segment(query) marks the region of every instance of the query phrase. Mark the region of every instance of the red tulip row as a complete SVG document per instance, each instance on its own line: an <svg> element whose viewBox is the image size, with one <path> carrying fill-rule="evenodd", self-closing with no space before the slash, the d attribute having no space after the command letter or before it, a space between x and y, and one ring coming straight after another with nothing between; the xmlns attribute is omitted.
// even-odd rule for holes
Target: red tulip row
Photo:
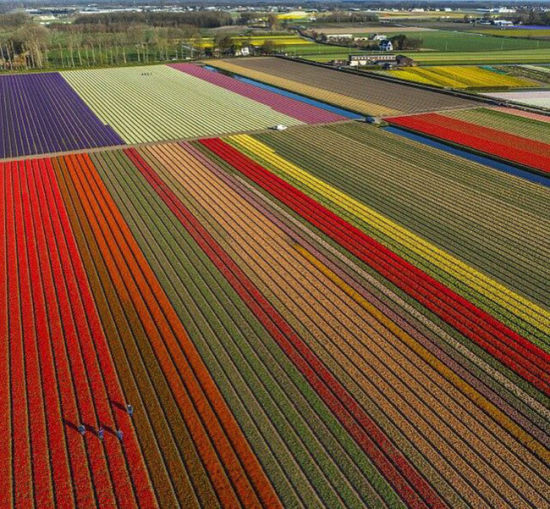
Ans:
<svg viewBox="0 0 550 509"><path fill-rule="evenodd" d="M354 227L312 199L221 140L217 139L201 140L201 143L249 178L258 184L366 263L461 333L480 346L546 394L550 394L549 355L523 337L519 335L491 316L388 249L358 229Z"/></svg>
<svg viewBox="0 0 550 509"><path fill-rule="evenodd" d="M384 119L392 124L458 144L516 163L536 169L545 173L550 172L550 144L545 143L514 135L495 129L485 127L444 116L439 114L430 113L418 115L397 117Z"/></svg>

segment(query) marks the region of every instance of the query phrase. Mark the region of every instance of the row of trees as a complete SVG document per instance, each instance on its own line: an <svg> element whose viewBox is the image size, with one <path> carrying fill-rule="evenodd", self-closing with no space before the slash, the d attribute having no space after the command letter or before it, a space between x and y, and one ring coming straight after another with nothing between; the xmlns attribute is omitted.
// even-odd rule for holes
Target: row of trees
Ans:
<svg viewBox="0 0 550 509"><path fill-rule="evenodd" d="M33 22L31 18L23 13L0 15L0 69L9 70L25 70L55 68L66 68L160 62L183 59L188 56L200 56L204 54L200 25L227 23L224 13L198 12L202 16L189 17L187 12L184 16L168 16L164 13L151 13L150 17L142 13L116 13L105 15L82 16L73 24L54 23L47 27ZM183 23L184 20L198 24Z"/></svg>
<svg viewBox="0 0 550 509"><path fill-rule="evenodd" d="M531 8L523 8L519 9L517 13L513 15L513 19L515 23L522 23L528 25L544 25L542 26L550 25L550 11L545 10L541 9Z"/></svg>
<svg viewBox="0 0 550 509"><path fill-rule="evenodd" d="M390 38L390 40L394 49L399 51L406 50L416 50L421 48L423 43L423 39L409 37L403 34L399 34Z"/></svg>
<svg viewBox="0 0 550 509"><path fill-rule="evenodd" d="M276 13L244 12L235 21L229 13L203 10L186 12L134 12L130 11L81 15L71 23L52 23L46 26L35 23L26 13L0 14L0 70L25 70L55 68L68 68L160 62L184 59L184 58L236 53L243 46L251 46L246 41L236 42L223 29L215 36L214 45L204 43L203 34L206 30L236 24L246 24L260 16L273 31L279 27L279 20ZM277 49L268 41L258 52L272 53Z"/></svg>
<svg viewBox="0 0 550 509"><path fill-rule="evenodd" d="M12 30L20 27L24 25L29 22L29 17L25 13L21 12L17 12L15 13L10 13L0 14L0 27L2 27L2 30Z"/></svg>
<svg viewBox="0 0 550 509"><path fill-rule="evenodd" d="M235 54L244 46L251 48L251 41L244 39L237 41L231 36L221 32L214 37L213 44L204 44L204 38L195 26L185 25L177 27L155 27L142 24L128 24L122 22L106 25L98 25L101 30L93 30L94 24L57 24L47 27L27 21L23 23L14 23L11 29L0 35L0 69L9 70L21 70L71 68L124 65L135 63L144 64L210 56ZM268 54L274 53L276 49L272 41L268 41L256 52Z"/></svg>
<svg viewBox="0 0 550 509"><path fill-rule="evenodd" d="M49 34L48 30L41 26L31 23L27 23L16 27L12 32L3 34L0 39L0 63L3 68L14 69L25 67L35 68L40 69L44 67L48 60Z"/></svg>
<svg viewBox="0 0 550 509"><path fill-rule="evenodd" d="M264 41L262 45L258 47L253 47L251 39L242 39L237 41L229 35L220 34L214 38L213 48L204 49L205 56L211 56L215 55L220 56L237 55L243 47L247 47L251 53L263 55L271 55L277 52L277 46L273 41L268 39Z"/></svg>
<svg viewBox="0 0 550 509"><path fill-rule="evenodd" d="M337 10L321 18L323 23L359 23L376 22L379 20L378 15L372 13L358 12L349 12Z"/></svg>
<svg viewBox="0 0 550 509"><path fill-rule="evenodd" d="M8 70L88 67L92 66L119 65L134 63L150 63L182 59L192 54L192 47L201 47L201 36L194 27L171 28L167 27L149 27L145 25L132 25L121 31L103 32L95 32L91 30L83 30L76 26L64 25L49 28L33 23L27 23L0 36L0 68Z"/></svg>
<svg viewBox="0 0 550 509"><path fill-rule="evenodd" d="M233 18L228 12L212 11L170 12L153 12L149 11L141 12L120 12L89 14L79 16L74 22L75 25L114 26L128 26L139 24L155 27L170 27L193 26L199 28L214 28L233 24Z"/></svg>

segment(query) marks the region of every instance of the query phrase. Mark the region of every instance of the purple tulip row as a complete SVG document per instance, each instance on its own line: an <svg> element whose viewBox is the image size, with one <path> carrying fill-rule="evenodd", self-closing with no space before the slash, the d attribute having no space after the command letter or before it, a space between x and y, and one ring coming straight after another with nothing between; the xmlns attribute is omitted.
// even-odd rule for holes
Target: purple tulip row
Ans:
<svg viewBox="0 0 550 509"><path fill-rule="evenodd" d="M124 144L124 142L110 126L104 125L59 73L0 76L0 158L7 158L28 155Z"/></svg>
<svg viewBox="0 0 550 509"><path fill-rule="evenodd" d="M295 100L235 79L229 76L219 73L210 71L194 64L171 64L170 66L176 69L194 76L243 96L249 98L266 105L279 112L297 119L305 123L311 124L332 122L344 120L344 117L309 104Z"/></svg>

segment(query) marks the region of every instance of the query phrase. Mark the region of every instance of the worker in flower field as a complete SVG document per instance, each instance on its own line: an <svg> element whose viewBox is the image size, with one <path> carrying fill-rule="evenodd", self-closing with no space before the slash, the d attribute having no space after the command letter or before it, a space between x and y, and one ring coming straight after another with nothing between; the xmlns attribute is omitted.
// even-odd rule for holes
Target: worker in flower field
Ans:
<svg viewBox="0 0 550 509"><path fill-rule="evenodd" d="M122 441L123 437L123 431L119 429L117 430L116 431L116 435L119 440Z"/></svg>
<svg viewBox="0 0 550 509"><path fill-rule="evenodd" d="M130 417L134 416L133 415L134 409L132 405L131 404L127 404L127 412Z"/></svg>
<svg viewBox="0 0 550 509"><path fill-rule="evenodd" d="M104 437L104 431L103 427L100 427L97 434L99 439L102 441L103 441Z"/></svg>
<svg viewBox="0 0 550 509"><path fill-rule="evenodd" d="M83 436L85 435L86 431L85 425L81 424L77 427L78 432Z"/></svg>

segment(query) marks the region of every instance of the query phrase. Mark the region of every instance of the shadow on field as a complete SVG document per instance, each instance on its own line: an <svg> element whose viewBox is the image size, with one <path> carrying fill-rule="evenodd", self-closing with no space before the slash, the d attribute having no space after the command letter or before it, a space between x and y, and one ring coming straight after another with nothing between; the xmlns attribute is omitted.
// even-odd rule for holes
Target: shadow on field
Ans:
<svg viewBox="0 0 550 509"><path fill-rule="evenodd" d="M78 429L78 425L66 419L63 419L64 424L68 427L75 431L75 432L80 434ZM92 433L93 435L97 435L98 428L85 423L83 423L84 427L85 427L86 431ZM112 427L105 425L101 425L106 433L109 433L116 436L116 432Z"/></svg>
<svg viewBox="0 0 550 509"><path fill-rule="evenodd" d="M118 401L110 400L111 404L121 410L125 412L126 414L127 410L126 406L119 402Z"/></svg>

